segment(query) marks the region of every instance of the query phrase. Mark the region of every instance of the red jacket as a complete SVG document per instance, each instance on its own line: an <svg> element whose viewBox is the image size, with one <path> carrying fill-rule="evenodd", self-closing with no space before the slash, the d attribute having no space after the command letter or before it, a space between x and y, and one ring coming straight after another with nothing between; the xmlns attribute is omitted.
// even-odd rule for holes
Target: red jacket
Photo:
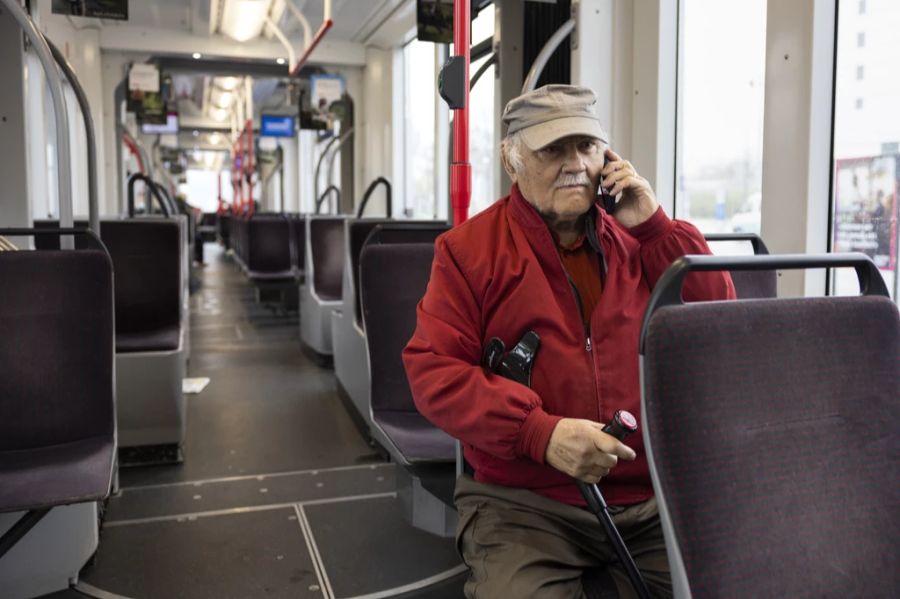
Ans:
<svg viewBox="0 0 900 599"><path fill-rule="evenodd" d="M425 417L464 444L465 456L479 481L526 489L575 506L585 504L572 479L543 462L551 431L562 417L584 418L606 423L619 408L630 411L640 420L640 390L638 368L638 341L642 319L653 285L673 260L685 254L710 253L701 233L687 222L670 220L661 209L645 223L628 230L595 205L595 239L607 268L600 300L592 314L589 338L549 229L534 208L524 200L514 184L510 194L484 212L438 238L429 285L417 311L417 329L402 355L415 403ZM535 330L542 342L534 362L531 389L487 371L480 366L484 346L495 335L511 349L528 330ZM653 493L641 435L634 435L625 441L638 453L635 462L621 461L600 484L609 504L633 504L650 498ZM734 288L728 273L691 273L685 283L684 296L687 301L735 298Z"/></svg>

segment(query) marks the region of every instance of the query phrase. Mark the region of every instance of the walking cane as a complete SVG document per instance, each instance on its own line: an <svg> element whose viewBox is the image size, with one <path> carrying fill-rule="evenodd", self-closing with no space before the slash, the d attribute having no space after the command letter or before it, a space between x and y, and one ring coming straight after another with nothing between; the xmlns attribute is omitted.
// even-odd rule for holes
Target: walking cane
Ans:
<svg viewBox="0 0 900 599"><path fill-rule="evenodd" d="M484 367L490 371L524 385L530 388L533 363L540 344L540 337L533 331L528 331L509 353L505 353L505 345L501 339L495 337L490 340L484 350L482 362ZM649 590L609 513L607 504L596 484L591 484L576 479L576 483L590 509L596 516L612 544L621 563L632 585L640 599L650 599ZM627 435L637 431L637 422L633 415L621 409L615 413L613 420L601 430L622 441Z"/></svg>
<svg viewBox="0 0 900 599"><path fill-rule="evenodd" d="M613 521L608 511L608 506L597 484L588 484L580 479L575 481L589 507L596 516L615 549L617 556L640 599L650 599L650 594L644 580ZM607 433L621 441L628 435L637 431L637 421L631 413L620 409L615 414L612 421L603 428L603 432Z"/></svg>

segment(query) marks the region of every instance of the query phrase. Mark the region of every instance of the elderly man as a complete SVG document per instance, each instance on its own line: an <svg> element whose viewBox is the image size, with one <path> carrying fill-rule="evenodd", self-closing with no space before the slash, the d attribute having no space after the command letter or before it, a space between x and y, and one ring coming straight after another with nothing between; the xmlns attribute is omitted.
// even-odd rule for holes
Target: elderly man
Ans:
<svg viewBox="0 0 900 599"><path fill-rule="evenodd" d="M636 434L625 444L600 430L619 408L640 415L637 349L641 320L653 286L672 261L685 254L710 253L702 235L689 223L671 220L659 207L649 183L610 148L594 110L595 96L589 89L566 85L549 85L511 100L502 115L509 132L501 147L502 161L514 184L508 197L438 239L429 286L417 312L417 328L403 355L416 406L429 420L463 443L465 455L475 474L458 479L455 496L459 517L457 545L471 573L465 589L468 597L583 597L583 571L607 566L623 598L633 592L599 523L585 506L572 477L600 485L618 527L653 593L665 596L671 588L663 539L642 441ZM541 337L530 388L486 371L480 364L485 343L497 336L510 348L530 329ZM728 273L691 273L683 290L687 301L734 298L734 289ZM597 203L598 184L620 199L610 215Z"/></svg>

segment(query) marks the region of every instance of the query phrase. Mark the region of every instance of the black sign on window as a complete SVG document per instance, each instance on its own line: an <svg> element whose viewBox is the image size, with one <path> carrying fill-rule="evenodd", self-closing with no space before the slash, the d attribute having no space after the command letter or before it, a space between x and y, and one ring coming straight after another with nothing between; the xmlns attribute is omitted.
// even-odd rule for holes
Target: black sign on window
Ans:
<svg viewBox="0 0 900 599"><path fill-rule="evenodd" d="M52 0L51 11L56 14L61 14L75 16L122 20L128 20L128 0Z"/></svg>

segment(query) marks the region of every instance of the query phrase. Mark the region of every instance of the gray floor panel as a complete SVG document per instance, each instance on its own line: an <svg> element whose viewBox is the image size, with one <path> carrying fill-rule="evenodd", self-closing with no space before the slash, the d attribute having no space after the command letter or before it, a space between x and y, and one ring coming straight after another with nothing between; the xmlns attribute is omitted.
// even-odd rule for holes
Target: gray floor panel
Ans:
<svg viewBox="0 0 900 599"><path fill-rule="evenodd" d="M461 565L453 539L441 538L414 528L404 520L398 499L383 498L306 506L304 509L326 573L331 582L335 597L339 599L394 589L444 573ZM439 596L462 596L462 579L458 576L447 583L435 585L445 593ZM428 590L419 590L418 597L430 597Z"/></svg>
<svg viewBox="0 0 900 599"><path fill-rule="evenodd" d="M258 512L199 518L189 521L169 521L116 527L105 529L96 563L81 575L84 580L95 587L135 599L255 598L286 598L322 597L323 593L294 509L284 508Z"/></svg>
<svg viewBox="0 0 900 599"><path fill-rule="evenodd" d="M121 469L122 494L110 501L95 563L82 572L82 579L94 587L132 599L324 597L330 585L335 599L342 599L394 589L391 595L406 599L448 599L462 597L463 572L418 589L418 581L441 576L461 565L452 540L439 538L411 527L402 516L395 492L396 465L387 465L362 437L337 396L333 371L321 369L302 352L297 318L256 303L254 290L221 250L207 244L207 266L198 270L203 287L191 297L191 358L187 376L212 379L203 393L187 396L188 420L183 465ZM59 599L81 596L72 590L58 594ZM350 499L380 493L389 494L378 498Z"/></svg>
<svg viewBox="0 0 900 599"><path fill-rule="evenodd" d="M138 488L124 488L120 496L110 499L106 518L108 522L244 507L299 502L332 498L395 492L395 465L381 464L336 470L309 471L288 475L261 476L244 479Z"/></svg>

